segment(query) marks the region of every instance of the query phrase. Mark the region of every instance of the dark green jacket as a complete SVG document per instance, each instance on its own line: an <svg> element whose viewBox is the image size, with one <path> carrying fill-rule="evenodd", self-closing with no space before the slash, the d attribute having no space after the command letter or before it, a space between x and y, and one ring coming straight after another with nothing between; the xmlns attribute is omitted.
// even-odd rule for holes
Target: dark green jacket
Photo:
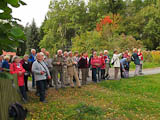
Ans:
<svg viewBox="0 0 160 120"><path fill-rule="evenodd" d="M62 71L65 64L66 64L65 59L63 56L56 55L53 59L52 63L54 71L55 70L57 70L60 71L58 70ZM60 65L57 65L57 62L60 62Z"/></svg>
<svg viewBox="0 0 160 120"><path fill-rule="evenodd" d="M135 65L140 65L140 62L139 57L137 53L133 53L132 56L132 61L134 61Z"/></svg>

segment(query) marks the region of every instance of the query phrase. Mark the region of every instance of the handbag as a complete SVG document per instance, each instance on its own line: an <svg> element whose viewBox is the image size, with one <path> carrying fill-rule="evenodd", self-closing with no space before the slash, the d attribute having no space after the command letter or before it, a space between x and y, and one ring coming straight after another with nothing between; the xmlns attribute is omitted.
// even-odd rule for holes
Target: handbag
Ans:
<svg viewBox="0 0 160 120"><path fill-rule="evenodd" d="M114 64L117 59L117 58L110 64L114 65Z"/></svg>

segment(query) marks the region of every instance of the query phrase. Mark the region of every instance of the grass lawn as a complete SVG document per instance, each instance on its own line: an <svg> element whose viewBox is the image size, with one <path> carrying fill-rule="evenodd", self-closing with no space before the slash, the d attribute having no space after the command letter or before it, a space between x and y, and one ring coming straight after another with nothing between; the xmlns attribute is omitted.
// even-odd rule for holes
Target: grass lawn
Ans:
<svg viewBox="0 0 160 120"><path fill-rule="evenodd" d="M153 68L160 67L160 64L151 62L144 62L143 65L143 69ZM135 65L134 62L131 62L130 66L131 70L135 69Z"/></svg>
<svg viewBox="0 0 160 120"><path fill-rule="evenodd" d="M38 98L34 94L33 92L30 92L29 95L31 101L25 105L28 109L30 111L27 120L160 120L160 74L156 74L158 75L142 76L126 79L122 79L118 81L104 81L97 84L92 83L92 84L85 86L81 88L67 88L64 90L59 90L58 92L53 89L49 89L47 92L48 96L47 97L48 104L44 104L40 103Z"/></svg>

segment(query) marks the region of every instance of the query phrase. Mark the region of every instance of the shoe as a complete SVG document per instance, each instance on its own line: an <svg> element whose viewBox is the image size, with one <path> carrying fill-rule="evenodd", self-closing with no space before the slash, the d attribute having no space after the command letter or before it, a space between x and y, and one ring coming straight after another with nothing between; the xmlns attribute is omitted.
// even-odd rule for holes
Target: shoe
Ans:
<svg viewBox="0 0 160 120"><path fill-rule="evenodd" d="M139 73L140 75L144 75L144 73Z"/></svg>
<svg viewBox="0 0 160 120"><path fill-rule="evenodd" d="M27 99L22 98L23 102L26 104L28 102Z"/></svg>
<svg viewBox="0 0 160 120"><path fill-rule="evenodd" d="M108 74L107 80L109 80L110 76Z"/></svg>
<svg viewBox="0 0 160 120"><path fill-rule="evenodd" d="M35 95L39 97L40 97L40 93L37 93L36 91Z"/></svg>
<svg viewBox="0 0 160 120"><path fill-rule="evenodd" d="M29 90L26 90L26 92L29 92Z"/></svg>
<svg viewBox="0 0 160 120"><path fill-rule="evenodd" d="M40 101L43 103L48 103L48 101L44 100L45 101Z"/></svg>
<svg viewBox="0 0 160 120"><path fill-rule="evenodd" d="M55 88L57 92L58 90L57 86L56 88Z"/></svg>
<svg viewBox="0 0 160 120"><path fill-rule="evenodd" d="M49 87L53 87L53 85L49 85Z"/></svg>
<svg viewBox="0 0 160 120"><path fill-rule="evenodd" d="M81 86L78 86L78 88L81 88Z"/></svg>
<svg viewBox="0 0 160 120"><path fill-rule="evenodd" d="M73 86L71 86L71 88L76 88Z"/></svg>
<svg viewBox="0 0 160 120"><path fill-rule="evenodd" d="M35 85L33 88L32 86L32 89L36 89Z"/></svg>
<svg viewBox="0 0 160 120"><path fill-rule="evenodd" d="M64 89L67 87L65 86L60 87L63 89Z"/></svg>

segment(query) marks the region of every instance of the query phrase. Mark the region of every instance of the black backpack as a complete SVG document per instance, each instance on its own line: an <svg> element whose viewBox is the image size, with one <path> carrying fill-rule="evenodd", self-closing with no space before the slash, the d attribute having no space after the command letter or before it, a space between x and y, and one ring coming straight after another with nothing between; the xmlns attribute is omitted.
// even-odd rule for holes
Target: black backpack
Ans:
<svg viewBox="0 0 160 120"><path fill-rule="evenodd" d="M24 108L23 107L22 105L17 102L16 103L9 106L9 118L14 118L14 120L25 120L25 119L27 115L28 110Z"/></svg>

